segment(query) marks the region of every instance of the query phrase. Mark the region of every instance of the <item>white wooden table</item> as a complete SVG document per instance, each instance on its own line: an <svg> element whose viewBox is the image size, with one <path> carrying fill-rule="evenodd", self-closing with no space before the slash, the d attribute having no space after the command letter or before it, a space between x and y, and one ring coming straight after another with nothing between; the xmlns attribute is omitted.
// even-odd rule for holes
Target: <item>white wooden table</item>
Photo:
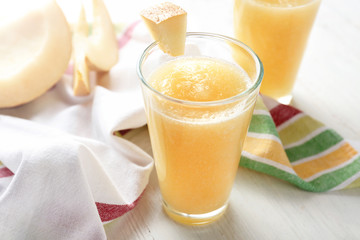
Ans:
<svg viewBox="0 0 360 240"><path fill-rule="evenodd" d="M326 193L311 193L300 190L284 181L243 168L239 168L227 212L220 220L208 226L190 227L178 224L169 219L162 210L160 194L155 171L153 172L148 186L136 208L107 226L106 231L109 240L122 239L182 239L339 239L360 239L360 188ZM360 141L360 0L339 1L333 0L323 0L309 41L308 46L293 94L294 98L292 104L336 130L345 138ZM233 36L232 27L232 0L185 0L176 2L188 11L188 31L208 31ZM134 19L142 8L158 1L133 0L119 3L105 0L109 7L111 14L118 20ZM144 127L128 134L127 138L151 154L151 149L147 129Z"/></svg>

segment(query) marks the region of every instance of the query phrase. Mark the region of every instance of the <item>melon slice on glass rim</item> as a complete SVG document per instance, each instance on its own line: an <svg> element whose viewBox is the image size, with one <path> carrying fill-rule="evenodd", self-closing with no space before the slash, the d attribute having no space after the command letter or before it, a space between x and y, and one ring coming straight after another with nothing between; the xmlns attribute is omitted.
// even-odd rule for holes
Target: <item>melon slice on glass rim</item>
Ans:
<svg viewBox="0 0 360 240"><path fill-rule="evenodd" d="M184 54L186 34L187 22L187 14L185 10L178 6L170 2L165 2L147 8L143 10L140 14L150 33L153 39L158 42L159 47L163 52L168 54L172 56L179 56Z"/></svg>

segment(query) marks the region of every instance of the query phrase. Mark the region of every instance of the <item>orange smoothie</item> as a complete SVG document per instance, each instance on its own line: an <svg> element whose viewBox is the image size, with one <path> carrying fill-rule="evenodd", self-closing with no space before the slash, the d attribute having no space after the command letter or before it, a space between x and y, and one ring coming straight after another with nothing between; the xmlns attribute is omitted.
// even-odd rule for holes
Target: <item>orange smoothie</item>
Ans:
<svg viewBox="0 0 360 240"><path fill-rule="evenodd" d="M277 99L290 96L297 74L306 46L307 40L320 4L320 0L235 0L234 11L234 17L235 37L246 44L255 51L263 63L264 69L264 78L259 92Z"/></svg>
<svg viewBox="0 0 360 240"><path fill-rule="evenodd" d="M148 110L148 123L153 151L161 192L164 200L165 210L170 209L174 212L168 212L169 216L181 222L191 224L202 224L173 213L178 212L184 214L205 214L226 207L228 199L238 167L243 143L252 114L254 104L247 106L243 103L235 102L219 105L207 105L203 107L179 104L158 98L154 98L151 106ZM163 64L149 76L149 83L153 88L167 96L186 101L205 102L221 100L234 96L248 89L251 85L250 79L243 69L237 66L224 61L205 57L181 57Z"/></svg>

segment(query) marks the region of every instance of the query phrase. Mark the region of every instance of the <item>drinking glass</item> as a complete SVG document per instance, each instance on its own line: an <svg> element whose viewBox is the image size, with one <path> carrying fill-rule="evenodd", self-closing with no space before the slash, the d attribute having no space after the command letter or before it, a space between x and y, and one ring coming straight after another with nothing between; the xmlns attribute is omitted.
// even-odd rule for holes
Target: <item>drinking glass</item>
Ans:
<svg viewBox="0 0 360 240"><path fill-rule="evenodd" d="M206 224L218 219L225 211L238 167L241 155L243 144L253 112L263 74L262 64L254 52L244 44L234 39L220 35L208 33L187 33L184 57L207 57L221 60L233 64L238 64L234 59L234 53L242 58L243 65L240 65L250 78L250 84L246 90L234 96L222 100L201 102L177 99L166 95L153 88L148 78L154 70L162 67L166 63L177 58L163 53L159 48L157 42L152 43L143 53L138 63L137 72L141 81L150 137L163 204L165 212L173 219L181 223L192 225Z"/></svg>
<svg viewBox="0 0 360 240"><path fill-rule="evenodd" d="M235 0L234 5L234 23L235 37L246 44L254 50L261 60L264 66L264 78L261 87L260 92L265 95L272 97L283 103L290 103L292 96L291 94L295 81L304 53L309 36L311 30L319 8L320 0Z"/></svg>

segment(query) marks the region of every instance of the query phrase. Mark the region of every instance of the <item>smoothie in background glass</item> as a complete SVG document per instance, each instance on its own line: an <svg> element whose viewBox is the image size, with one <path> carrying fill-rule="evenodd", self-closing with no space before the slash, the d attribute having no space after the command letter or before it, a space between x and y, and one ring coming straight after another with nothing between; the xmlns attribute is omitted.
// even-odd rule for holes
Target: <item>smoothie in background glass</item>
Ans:
<svg viewBox="0 0 360 240"><path fill-rule="evenodd" d="M139 64L138 73L142 82L143 92L154 159L165 211L170 217L179 222L192 225L209 223L219 218L225 211L240 159L242 147L250 121L262 78L262 65L254 53L243 44L233 39L219 35L202 33L187 34L184 57L171 57L162 53L154 43L144 53ZM246 71L232 59L233 48L242 49L244 58L247 58Z"/></svg>
<svg viewBox="0 0 360 240"><path fill-rule="evenodd" d="M291 93L305 49L308 38L320 4L320 0L235 0L234 9L234 21L235 37L246 44L251 47L261 60L264 66L264 77L260 92L264 94L272 97L284 103L289 103L291 99Z"/></svg>

